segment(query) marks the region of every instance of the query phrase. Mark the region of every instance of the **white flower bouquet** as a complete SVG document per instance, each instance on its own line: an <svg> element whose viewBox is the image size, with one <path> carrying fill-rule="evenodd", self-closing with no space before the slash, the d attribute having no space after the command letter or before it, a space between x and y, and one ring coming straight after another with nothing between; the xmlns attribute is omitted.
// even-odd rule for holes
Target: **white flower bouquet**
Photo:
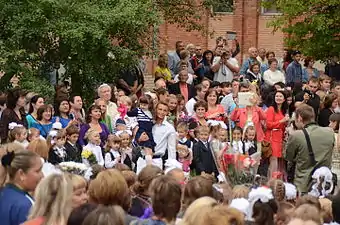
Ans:
<svg viewBox="0 0 340 225"><path fill-rule="evenodd" d="M84 176L84 175L88 168L85 164L81 163L73 162L74 161L71 161L67 162L63 162L59 164L59 168L64 172L67 172L79 175Z"/></svg>

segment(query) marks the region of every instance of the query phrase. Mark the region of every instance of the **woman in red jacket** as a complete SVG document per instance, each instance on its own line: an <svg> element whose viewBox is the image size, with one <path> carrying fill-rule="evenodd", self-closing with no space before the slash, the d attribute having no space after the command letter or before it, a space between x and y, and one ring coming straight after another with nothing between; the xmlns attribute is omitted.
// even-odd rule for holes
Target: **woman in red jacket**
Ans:
<svg viewBox="0 0 340 225"><path fill-rule="evenodd" d="M273 105L268 108L266 112L267 117L266 118L266 127L267 129L265 133L265 140L271 143L272 149L272 155L270 159L270 164L268 177L272 178L274 172L283 171L282 150L283 141L286 125L289 120L288 109L288 105L286 101L286 94L282 91L276 91Z"/></svg>

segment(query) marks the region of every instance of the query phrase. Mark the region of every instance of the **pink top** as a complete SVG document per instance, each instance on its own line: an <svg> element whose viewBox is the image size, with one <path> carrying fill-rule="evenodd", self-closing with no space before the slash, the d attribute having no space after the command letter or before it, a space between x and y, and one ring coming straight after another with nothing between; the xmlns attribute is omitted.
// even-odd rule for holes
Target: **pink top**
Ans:
<svg viewBox="0 0 340 225"><path fill-rule="evenodd" d="M253 122L256 130L257 141L263 141L264 139L264 132L262 128L261 120L266 120L266 115L260 107L256 106L255 106L250 109L251 111L252 109L252 115L251 122ZM238 124L242 129L243 129L248 121L248 117L247 108L238 108L240 109L235 109L231 114L230 118L234 121L239 121Z"/></svg>
<svg viewBox="0 0 340 225"><path fill-rule="evenodd" d="M213 120L224 121L224 117L223 116L219 116L212 118L207 118L210 116L217 113L222 114L226 113L225 112L225 111L222 105L221 104L217 104L215 109L213 110L208 110L205 115L206 119L209 120Z"/></svg>

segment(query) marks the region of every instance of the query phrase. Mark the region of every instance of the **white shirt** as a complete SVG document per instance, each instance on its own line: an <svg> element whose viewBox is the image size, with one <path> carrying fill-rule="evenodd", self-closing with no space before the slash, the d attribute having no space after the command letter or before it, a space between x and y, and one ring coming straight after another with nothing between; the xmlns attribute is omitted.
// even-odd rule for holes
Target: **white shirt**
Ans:
<svg viewBox="0 0 340 225"><path fill-rule="evenodd" d="M191 98L186 104L185 106L188 114L188 116L193 116L195 114L194 107L194 106L196 103L197 102L195 98Z"/></svg>
<svg viewBox="0 0 340 225"><path fill-rule="evenodd" d="M220 83L229 81L230 82L233 80L234 76L234 72L231 71L226 65L222 64L217 72L216 71L214 77L214 81L216 81L220 82ZM235 58L229 58L228 61L230 64L236 67L239 67L238 62ZM219 63L220 63L221 57L215 57L213 62L213 66Z"/></svg>
<svg viewBox="0 0 340 225"><path fill-rule="evenodd" d="M279 70L277 70L274 72L269 69L264 72L263 79L266 84L270 86L272 86L276 83L281 82L286 83L284 74Z"/></svg>
<svg viewBox="0 0 340 225"><path fill-rule="evenodd" d="M109 153L108 151L105 155L105 168L113 168L116 164L120 162L118 159L119 156L120 158L120 154L119 151L114 151L116 150L111 149ZM111 154L112 152L112 154L115 159L112 159Z"/></svg>
<svg viewBox="0 0 340 225"><path fill-rule="evenodd" d="M158 156L159 155L163 156L165 153L167 149L168 151L168 159L176 159L176 132L174 128L170 123L165 120L160 124L155 124L152 129L152 132L155 143L156 143L154 155Z"/></svg>
<svg viewBox="0 0 340 225"><path fill-rule="evenodd" d="M85 150L91 151L95 156L97 161L97 165L98 164L102 166L104 166L104 160L100 146L95 145L90 143L89 143L83 148L83 152ZM90 166L90 164L87 159L84 159L83 157L83 163L88 166Z"/></svg>
<svg viewBox="0 0 340 225"><path fill-rule="evenodd" d="M188 74L188 78L186 82L188 84L193 84L193 74L189 73ZM175 74L174 80L175 82L179 82L179 74L177 74L176 76Z"/></svg>

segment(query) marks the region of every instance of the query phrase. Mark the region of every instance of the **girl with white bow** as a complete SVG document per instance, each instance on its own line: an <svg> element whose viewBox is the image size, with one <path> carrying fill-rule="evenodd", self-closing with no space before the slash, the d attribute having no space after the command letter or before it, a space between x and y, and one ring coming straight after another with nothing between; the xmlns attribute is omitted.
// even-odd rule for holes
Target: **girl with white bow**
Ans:
<svg viewBox="0 0 340 225"><path fill-rule="evenodd" d="M9 136L8 134L9 141L20 145L24 147L25 148L27 147L29 143L27 140L27 130L23 125L13 122L9 124Z"/></svg>
<svg viewBox="0 0 340 225"><path fill-rule="evenodd" d="M66 132L63 130L53 130L51 131L50 131L48 136L47 138L47 142L50 147L49 155L48 160L51 164L55 165L65 161L66 159L67 154L64 145L66 141Z"/></svg>
<svg viewBox="0 0 340 225"><path fill-rule="evenodd" d="M121 141L120 147L121 157L121 162L128 166L133 170L134 168L134 164L132 160L132 132L129 130L123 130L125 131L120 131L116 132L116 135L120 137Z"/></svg>

